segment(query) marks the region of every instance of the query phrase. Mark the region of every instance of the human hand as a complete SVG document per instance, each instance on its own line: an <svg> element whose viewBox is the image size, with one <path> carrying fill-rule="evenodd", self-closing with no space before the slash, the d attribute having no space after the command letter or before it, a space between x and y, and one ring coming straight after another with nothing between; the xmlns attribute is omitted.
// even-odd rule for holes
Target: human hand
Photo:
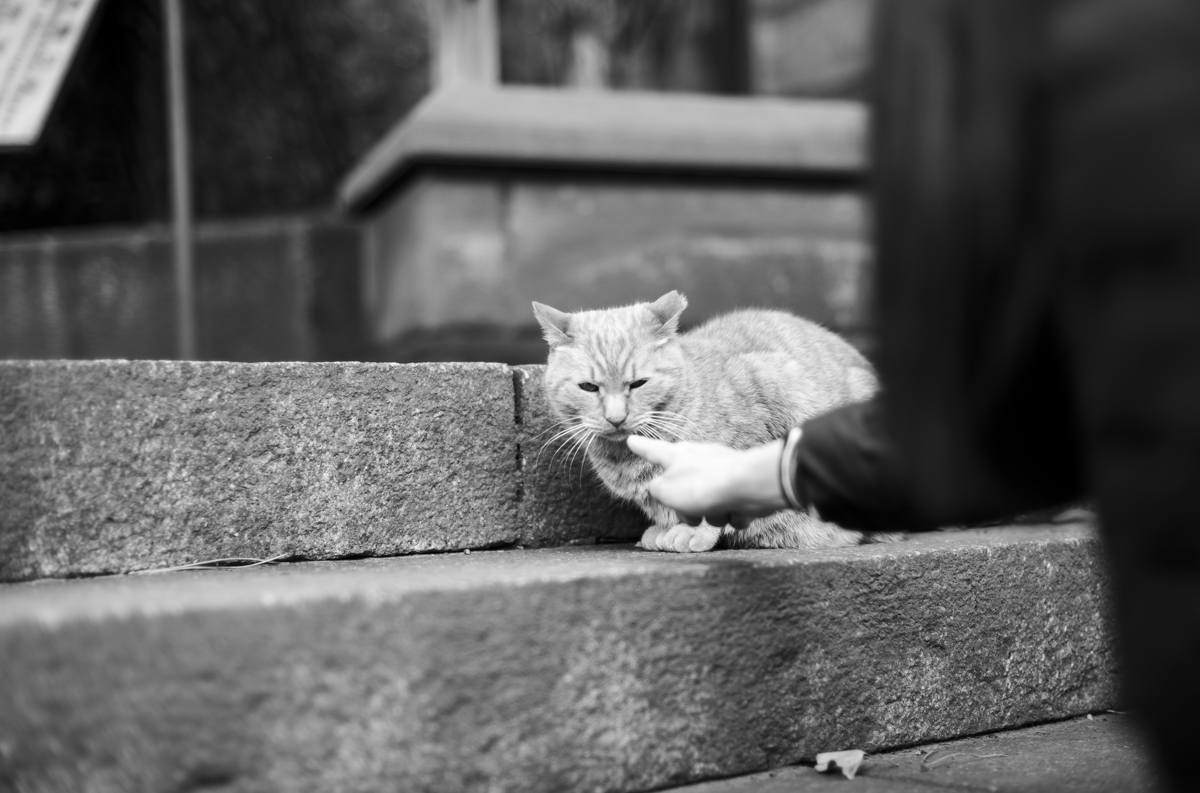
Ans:
<svg viewBox="0 0 1200 793"><path fill-rule="evenodd" d="M729 525L736 529L746 529L753 519L789 508L779 481L779 460L783 450L783 440L742 451L719 445L684 442L674 443L638 436L630 436L626 442L631 451L665 470L649 484L650 494L657 500L676 511L683 522L694 527L705 521L714 526Z"/></svg>

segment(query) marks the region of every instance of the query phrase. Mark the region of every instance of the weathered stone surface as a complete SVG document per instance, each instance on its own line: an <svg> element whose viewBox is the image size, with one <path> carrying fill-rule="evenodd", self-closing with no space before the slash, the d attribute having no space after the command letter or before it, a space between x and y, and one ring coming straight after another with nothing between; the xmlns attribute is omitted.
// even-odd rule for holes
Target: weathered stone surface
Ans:
<svg viewBox="0 0 1200 793"><path fill-rule="evenodd" d="M0 362L0 580L150 568L218 557L292 554L313 558L480 547L517 540L512 371L496 364L253 364L103 361L99 362Z"/></svg>
<svg viewBox="0 0 1200 793"><path fill-rule="evenodd" d="M939 533L898 544L814 552L748 551L677 557L603 546L313 563L269 569L0 585L0 780L15 790L221 790L638 791L797 763L831 747L873 750L970 734L1114 707L1114 661L1107 635L1098 542L1081 527Z"/></svg>
<svg viewBox="0 0 1200 793"><path fill-rule="evenodd" d="M544 365L530 365L513 368L516 399L518 454L522 483L518 514L524 543L556 543L585 538L639 538L647 523L644 514L634 506L613 497L596 478L579 449L555 437L558 431L543 392Z"/></svg>

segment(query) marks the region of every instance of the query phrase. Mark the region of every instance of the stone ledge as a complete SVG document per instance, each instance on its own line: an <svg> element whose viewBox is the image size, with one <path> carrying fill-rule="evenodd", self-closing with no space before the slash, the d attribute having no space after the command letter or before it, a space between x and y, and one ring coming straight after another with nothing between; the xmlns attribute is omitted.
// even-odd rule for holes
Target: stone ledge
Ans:
<svg viewBox="0 0 1200 793"><path fill-rule="evenodd" d="M817 174L861 175L864 157L865 114L861 104L847 101L789 100L756 97L752 99L664 93L580 91L508 86L501 88L456 88L433 92L364 157L339 188L339 201L348 211L363 211L418 164L448 164L620 171L695 172L749 176L796 177Z"/></svg>
<svg viewBox="0 0 1200 793"><path fill-rule="evenodd" d="M217 557L289 554L309 558L393 554L492 545L518 541L515 504L517 489L512 372L499 364L250 364L135 361L17 362L0 362L0 580L124 571L180 564Z"/></svg>
<svg viewBox="0 0 1200 793"><path fill-rule="evenodd" d="M1083 527L999 529L927 535L899 544L813 552L748 551L679 557L610 546L313 563L265 569L0 585L0 777L19 789L181 790L216 784L229 791L366 789L530 791L639 791L793 764L832 748L859 747L868 751L977 733L1114 707L1115 664L1107 634L1099 542Z"/></svg>
<svg viewBox="0 0 1200 793"><path fill-rule="evenodd" d="M308 559L391 555L515 545L554 545L595 538L637 538L645 522L640 512L608 496L577 457L574 467L565 467L555 445L539 455L551 424L541 392L541 366L512 369L501 364L199 363L141 361L47 362L0 362L0 581L143 570L229 556L266 557L284 553Z"/></svg>

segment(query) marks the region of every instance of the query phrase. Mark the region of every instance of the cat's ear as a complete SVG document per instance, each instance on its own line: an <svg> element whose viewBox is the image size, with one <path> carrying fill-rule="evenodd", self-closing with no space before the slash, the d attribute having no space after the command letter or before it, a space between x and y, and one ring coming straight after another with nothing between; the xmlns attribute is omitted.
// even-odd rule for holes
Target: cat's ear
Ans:
<svg viewBox="0 0 1200 793"><path fill-rule="evenodd" d="M671 336L677 332L680 315L687 306L687 298L678 291L671 291L647 306L661 327L660 333L665 336Z"/></svg>
<svg viewBox="0 0 1200 793"><path fill-rule="evenodd" d="M532 304L535 315L542 329L544 338L552 348L571 342L567 331L570 315L544 304L533 302Z"/></svg>

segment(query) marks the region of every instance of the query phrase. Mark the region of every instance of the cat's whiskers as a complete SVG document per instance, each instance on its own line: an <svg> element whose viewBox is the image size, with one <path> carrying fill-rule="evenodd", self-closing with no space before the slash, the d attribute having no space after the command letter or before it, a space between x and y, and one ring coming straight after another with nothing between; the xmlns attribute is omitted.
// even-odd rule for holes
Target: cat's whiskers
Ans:
<svg viewBox="0 0 1200 793"><path fill-rule="evenodd" d="M551 431L565 424L579 421L578 417L571 416L554 423L528 440L532 441L536 441L536 440ZM557 435L553 437L558 437ZM554 438L549 439L553 440Z"/></svg>
<svg viewBox="0 0 1200 793"><path fill-rule="evenodd" d="M670 413L659 411L649 411L639 416L637 425L633 428L637 431L646 430L653 430L657 432L660 439L676 441L684 439L686 435L695 433L695 423L688 418L679 414ZM668 435L670 438L663 438L662 435Z"/></svg>
<svg viewBox="0 0 1200 793"><path fill-rule="evenodd" d="M535 458L534 465L537 465L543 452L549 447L554 446L556 451L563 445L554 443L561 438L569 436L582 431L581 426L577 424L561 431L545 441L540 447Z"/></svg>
<svg viewBox="0 0 1200 793"><path fill-rule="evenodd" d="M588 453L599 434L593 429L588 427L593 431L579 434L573 437L568 455L566 459L567 474L568 478L574 466L575 459L582 453L582 457L580 457L581 467L579 482L582 488L582 475L587 466Z"/></svg>
<svg viewBox="0 0 1200 793"><path fill-rule="evenodd" d="M549 467L553 467L556 460L561 453L572 448L580 437L588 433L589 427L581 421L554 435L543 444L535 458L535 467L540 460L542 452L553 443L561 438L565 439L562 443L558 444L549 462Z"/></svg>
<svg viewBox="0 0 1200 793"><path fill-rule="evenodd" d="M560 464L560 458L564 461L569 461L573 453L586 439L586 433L582 432L572 436L557 449L549 462L548 467L553 468Z"/></svg>
<svg viewBox="0 0 1200 793"><path fill-rule="evenodd" d="M664 437L662 432L655 428L654 426L647 423L642 425L637 428L639 432L655 439L669 441L674 439Z"/></svg>
<svg viewBox="0 0 1200 793"><path fill-rule="evenodd" d="M550 462L552 468L561 454L567 461L568 475L580 448L588 448L600 431L596 428L591 426L583 419L573 427L567 439L553 455Z"/></svg>
<svg viewBox="0 0 1200 793"><path fill-rule="evenodd" d="M642 413L637 419L629 428L632 433L641 433L652 434L653 437L659 437L665 432L670 432L673 425L654 417Z"/></svg>
<svg viewBox="0 0 1200 793"><path fill-rule="evenodd" d="M592 444L596 441L596 436L594 435L588 438L584 451L583 459L581 461L581 466L579 480L580 487L582 490L583 485L582 481L584 472L587 467L586 461L588 456L591 451Z"/></svg>
<svg viewBox="0 0 1200 793"><path fill-rule="evenodd" d="M683 426L689 426L693 424L691 420L685 417L674 414L644 414L643 419L658 422L663 424L667 424Z"/></svg>
<svg viewBox="0 0 1200 793"><path fill-rule="evenodd" d="M587 455L587 451L590 447L591 443L595 441L595 434L587 436L584 440L576 443L575 448L570 457L567 464L567 471L568 477L573 468L576 456L583 451L580 470L579 485L582 489L582 475L586 467Z"/></svg>
<svg viewBox="0 0 1200 793"><path fill-rule="evenodd" d="M586 426L582 421L557 433L542 444L542 449L559 439L568 436L570 436L587 428Z"/></svg>
<svg viewBox="0 0 1200 793"><path fill-rule="evenodd" d="M699 429L698 424L691 418L679 413L667 411L647 411L641 415L650 419L671 423L690 428Z"/></svg>
<svg viewBox="0 0 1200 793"><path fill-rule="evenodd" d="M652 423L647 423L641 429L655 438L669 442L676 442L681 440L679 429L671 428Z"/></svg>

